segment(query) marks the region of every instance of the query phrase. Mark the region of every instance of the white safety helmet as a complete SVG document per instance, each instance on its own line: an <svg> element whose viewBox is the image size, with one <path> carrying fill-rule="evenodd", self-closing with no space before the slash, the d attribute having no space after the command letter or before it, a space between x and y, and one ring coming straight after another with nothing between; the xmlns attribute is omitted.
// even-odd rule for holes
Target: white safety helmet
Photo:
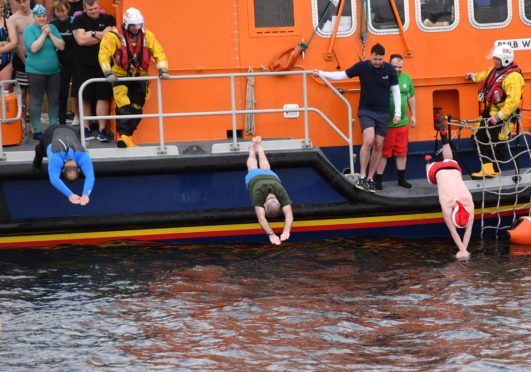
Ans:
<svg viewBox="0 0 531 372"><path fill-rule="evenodd" d="M127 29L129 25L139 25L143 28L144 24L144 20L142 15L140 11L137 9L133 7L131 7L124 12L123 18L123 22L125 26L126 30Z"/></svg>
<svg viewBox="0 0 531 372"><path fill-rule="evenodd" d="M492 57L500 59L503 68L509 65L513 62L514 58L514 53L513 48L508 45L499 45L494 48L494 49L492 53Z"/></svg>

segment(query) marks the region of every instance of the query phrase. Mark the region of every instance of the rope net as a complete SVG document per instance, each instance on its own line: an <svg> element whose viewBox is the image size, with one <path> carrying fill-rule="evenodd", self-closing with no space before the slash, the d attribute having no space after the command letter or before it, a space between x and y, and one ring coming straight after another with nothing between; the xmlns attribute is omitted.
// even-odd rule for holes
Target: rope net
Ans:
<svg viewBox="0 0 531 372"><path fill-rule="evenodd" d="M531 117L521 114L530 112L530 110L522 110L520 114L514 114L502 123L494 125L486 125L485 119L473 120L467 120L449 119L447 124L457 129L451 139L459 136L461 129L466 128L473 131L472 141L482 169L482 175L481 222L481 238L489 230L493 231L496 239L500 237L502 232L510 228L517 218L517 214L521 215L524 210L530 215L531 197L528 192L531 187L531 153L529 144L530 140ZM488 195L493 195L496 201L495 205L486 206L486 199L493 199ZM485 170L486 165L498 174L494 177L490 176ZM504 224L502 217L512 216L511 225ZM487 220L494 220L494 223L487 224Z"/></svg>

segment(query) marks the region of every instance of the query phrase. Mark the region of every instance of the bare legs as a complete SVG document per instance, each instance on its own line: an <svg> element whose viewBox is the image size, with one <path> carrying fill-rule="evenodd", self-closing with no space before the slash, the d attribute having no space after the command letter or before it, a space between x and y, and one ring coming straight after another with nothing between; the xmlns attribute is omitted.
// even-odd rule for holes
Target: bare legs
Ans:
<svg viewBox="0 0 531 372"><path fill-rule="evenodd" d="M252 143L249 147L249 156L247 162L248 171L249 170L257 168L265 170L270 170L270 165L268 161L263 148L262 141L260 136L257 136L252 139Z"/></svg>
<svg viewBox="0 0 531 372"><path fill-rule="evenodd" d="M453 159L452 151L450 145L447 143L442 146L442 151L443 159Z"/></svg>
<svg viewBox="0 0 531 372"><path fill-rule="evenodd" d="M383 144L385 138L377 134L375 136L375 131L373 127L370 127L363 130L363 144L360 150L360 177L367 177L369 179L373 179L381 159ZM368 167L368 173L366 172Z"/></svg>

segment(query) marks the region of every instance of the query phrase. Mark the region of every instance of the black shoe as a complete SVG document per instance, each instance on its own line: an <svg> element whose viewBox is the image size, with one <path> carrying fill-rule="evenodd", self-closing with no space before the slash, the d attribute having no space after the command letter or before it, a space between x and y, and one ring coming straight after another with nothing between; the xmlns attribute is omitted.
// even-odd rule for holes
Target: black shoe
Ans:
<svg viewBox="0 0 531 372"><path fill-rule="evenodd" d="M361 190L367 190L366 185L367 180L366 179L365 177L360 177L356 180L355 185L355 187Z"/></svg>
<svg viewBox="0 0 531 372"><path fill-rule="evenodd" d="M375 186L376 190L383 190L382 177L383 179L382 175L378 174L375 174L374 183L375 181Z"/></svg>
<svg viewBox="0 0 531 372"><path fill-rule="evenodd" d="M34 174L39 175L41 172L43 158L38 156L35 156L32 164L33 172Z"/></svg>
<svg viewBox="0 0 531 372"><path fill-rule="evenodd" d="M412 185L406 181L405 170L398 170L398 185L399 185L405 188L409 188L408 189L412 187Z"/></svg>
<svg viewBox="0 0 531 372"><path fill-rule="evenodd" d="M375 183L374 180L370 179L367 179L366 182L366 190L373 193L376 191Z"/></svg>
<svg viewBox="0 0 531 372"><path fill-rule="evenodd" d="M411 184L405 180L398 180L397 184L405 188L409 188L408 189L412 187L412 184Z"/></svg>

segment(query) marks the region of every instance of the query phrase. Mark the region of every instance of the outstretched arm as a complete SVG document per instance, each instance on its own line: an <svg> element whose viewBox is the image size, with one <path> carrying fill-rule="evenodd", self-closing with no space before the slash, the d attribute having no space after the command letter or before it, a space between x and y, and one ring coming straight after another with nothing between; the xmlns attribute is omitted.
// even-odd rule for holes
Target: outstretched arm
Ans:
<svg viewBox="0 0 531 372"><path fill-rule="evenodd" d="M293 221L293 215L291 205L287 205L282 208L285 218L284 229L281 235L280 239L281 241L285 241L289 239L290 235L290 233Z"/></svg>
<svg viewBox="0 0 531 372"><path fill-rule="evenodd" d="M84 187L83 189L83 193L80 200L80 204L84 205L88 204L90 195L92 191L94 184L95 180L93 166L91 160L89 156L86 152L79 152L78 155L77 162L83 173L85 177Z"/></svg>
<svg viewBox="0 0 531 372"><path fill-rule="evenodd" d="M345 71L335 71L331 72L321 71L317 71L313 74L319 77L322 77L331 80L337 81L349 79Z"/></svg>
<svg viewBox="0 0 531 372"><path fill-rule="evenodd" d="M451 220L451 212L447 213L442 212L444 213L444 219L447 226L455 243L459 250L456 256L459 259L469 259L470 255L467 250L468 241L469 241L471 232L471 225L468 226L465 234L465 238L466 244L462 241L460 236L457 231L456 228ZM466 235L468 232L468 240L466 236Z"/></svg>
<svg viewBox="0 0 531 372"><path fill-rule="evenodd" d="M50 182L53 186L68 198L69 198L74 194L64 183L60 178L61 172L63 165L63 161L60 156L57 155L51 151L51 145L48 145L48 148L46 150L48 158L48 171Z"/></svg>
<svg viewBox="0 0 531 372"><path fill-rule="evenodd" d="M257 216L259 224L266 233L268 236L271 243L275 245L280 245L281 243L279 237L275 234L273 230L269 225L265 215L265 210L263 207L259 207L255 206L255 212Z"/></svg>

